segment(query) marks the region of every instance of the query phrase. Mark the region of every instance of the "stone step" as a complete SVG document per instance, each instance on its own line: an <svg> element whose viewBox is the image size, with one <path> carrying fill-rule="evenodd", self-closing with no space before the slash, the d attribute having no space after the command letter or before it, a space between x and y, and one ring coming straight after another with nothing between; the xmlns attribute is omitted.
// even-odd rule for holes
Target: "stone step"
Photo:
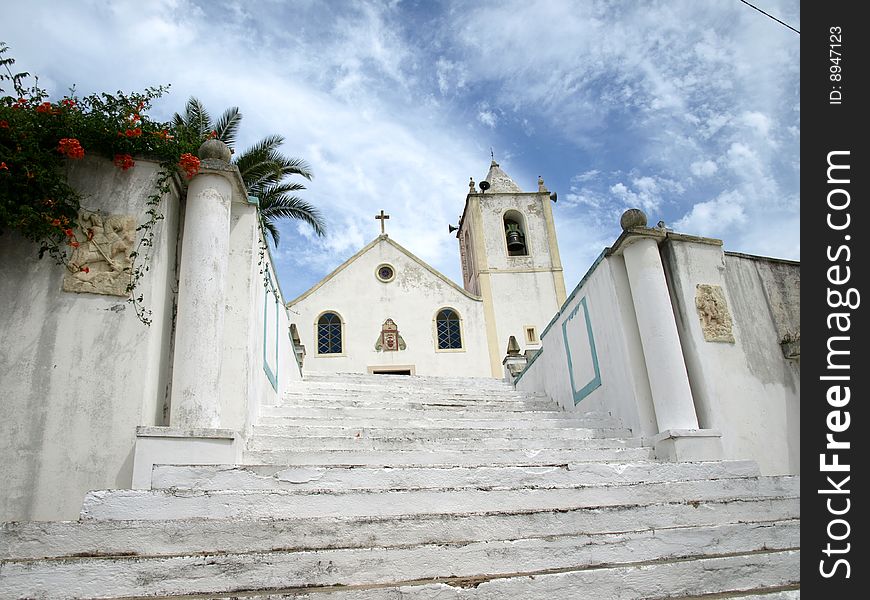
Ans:
<svg viewBox="0 0 870 600"><path fill-rule="evenodd" d="M372 385L412 385L418 387L448 387L452 386L469 388L476 387L495 389L514 389L512 385L500 379L480 377L420 376L422 375L405 376L373 375L350 373L320 373L308 371L301 382L350 384L357 383Z"/></svg>
<svg viewBox="0 0 870 600"><path fill-rule="evenodd" d="M330 417L316 416L296 416L263 414L258 419L258 424L269 425L321 426L328 424L359 428L380 427L433 428L488 429L526 429L575 428L623 428L622 424L616 418L595 418L571 417L565 413L553 418L537 418L528 413L511 413L510 417L490 415L460 416L448 414L437 417L431 416L431 411L420 411L416 414L400 418L394 415L384 414L377 416L360 417L347 415L335 410Z"/></svg>
<svg viewBox="0 0 870 600"><path fill-rule="evenodd" d="M760 473L754 461L718 461L691 463L668 463L648 462L615 464L603 463L581 463L557 466L449 467L365 467L331 466L297 467L265 465L236 466L232 465L155 465L152 474L152 489L234 490L301 489L328 489L332 490L371 489L385 490L459 488L514 488L521 487L554 488L587 485L618 484L746 477L757 477Z"/></svg>
<svg viewBox="0 0 870 600"><path fill-rule="evenodd" d="M573 428L569 427L528 429L480 428L467 429L458 427L446 428L423 428L403 427L398 424L394 426L347 427L342 424L321 423L302 426L298 425L257 425L253 427L254 436L267 435L302 437L354 437L358 434L370 438L387 438L396 437L409 439L482 439L496 435L501 438L512 439L543 439L572 440L632 437L631 429L624 428Z"/></svg>
<svg viewBox="0 0 870 600"><path fill-rule="evenodd" d="M562 411L555 403L543 400L490 400L443 398L374 397L368 398L352 395L343 396L333 395L301 394L297 396L285 395L282 402L274 405L263 405L262 407L296 406L322 408L371 408L384 409L403 408L417 410L444 409L459 410L504 411Z"/></svg>
<svg viewBox="0 0 870 600"><path fill-rule="evenodd" d="M204 556L82 558L78 560L6 561L0 581L0 597L76 598L81 597L176 595L294 587L384 585L402 581L442 578L501 578L521 572L544 573L566 569L583 570L614 564L638 564L713 556L794 550L799 544L799 523L794 521L759 524L747 523L614 534L588 535L405 547L319 550L315 551L274 551L266 553L215 553Z"/></svg>
<svg viewBox="0 0 870 600"><path fill-rule="evenodd" d="M295 405L261 406L261 416L307 417L328 420L350 418L373 418L389 420L411 420L423 417L434 420L443 419L487 419L492 420L523 419L531 421L555 419L570 422L582 421L602 426L617 427L623 425L614 417L590 417L568 413L554 408L549 410L490 410L473 407L452 409L443 407L434 408L407 406L383 407L327 406Z"/></svg>
<svg viewBox="0 0 870 600"><path fill-rule="evenodd" d="M569 509L582 507L679 502L693 503L708 500L799 497L799 480L793 477L748 478L555 488L551 489L519 488L496 490L470 489L402 490L255 490L237 491L161 490L101 490L86 494L81 513L82 520L136 520L296 518L336 515L351 516L392 516L429 513L469 513L502 510Z"/></svg>
<svg viewBox="0 0 870 600"><path fill-rule="evenodd" d="M324 449L311 451L282 449L244 451L242 464L299 465L372 465L387 466L410 465L442 465L465 466L543 464L554 465L582 462L629 462L654 459L654 451L652 447L612 449L608 448L554 449L512 449L456 450L334 450Z"/></svg>
<svg viewBox="0 0 870 600"><path fill-rule="evenodd" d="M473 439L465 438L454 439L448 438L429 439L393 437L347 436L343 437L313 436L290 436L257 434L248 443L248 449L254 451L260 450L273 451L289 450L306 452L325 450L382 451L400 450L404 451L419 450L432 451L463 450L472 451L502 449L507 450L564 450L590 448L604 449L637 448L642 446L642 440L638 438L552 439L538 439L534 438L516 439L494 437Z"/></svg>
<svg viewBox="0 0 870 600"><path fill-rule="evenodd" d="M502 509L472 514L437 513L416 515L377 517L353 517L335 516L244 520L146 520L51 522L12 522L0 524L0 559L50 558L84 556L159 555L218 552L263 552L278 548L289 550L402 546L441 543L466 543L475 541L525 539L563 535L614 533L746 522L768 522L800 518L800 499L792 497L711 501L699 501L690 505L683 502L563 509L537 509L514 512Z"/></svg>

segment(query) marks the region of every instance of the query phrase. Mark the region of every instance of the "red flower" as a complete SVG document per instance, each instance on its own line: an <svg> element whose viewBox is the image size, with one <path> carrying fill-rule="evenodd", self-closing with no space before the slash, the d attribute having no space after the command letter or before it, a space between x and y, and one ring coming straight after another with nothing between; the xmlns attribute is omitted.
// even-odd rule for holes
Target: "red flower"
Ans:
<svg viewBox="0 0 870 600"><path fill-rule="evenodd" d="M113 161L114 165L123 171L125 171L133 167L135 163L133 159L130 154L115 154Z"/></svg>
<svg viewBox="0 0 870 600"><path fill-rule="evenodd" d="M127 129L125 132L126 137L130 138L134 137L138 137L142 135L142 131L141 128L137 128L133 129Z"/></svg>
<svg viewBox="0 0 870 600"><path fill-rule="evenodd" d="M74 235L74 233L72 229L68 228L64 230L64 234L69 237L73 237Z"/></svg>
<svg viewBox="0 0 870 600"><path fill-rule="evenodd" d="M0 170L9 170L7 165L5 161L4 162L0 162Z"/></svg>
<svg viewBox="0 0 870 600"><path fill-rule="evenodd" d="M4 120L0 120L0 128L5 128L3 129L9 128L9 124L8 121Z"/></svg>
<svg viewBox="0 0 870 600"><path fill-rule="evenodd" d="M70 246L74 248L78 248L80 244L79 243L78 241L71 241L70 244Z"/></svg>
<svg viewBox="0 0 870 600"><path fill-rule="evenodd" d="M61 105L67 108L71 109L75 109L77 105L76 104L75 100L68 98L66 98L61 101Z"/></svg>
<svg viewBox="0 0 870 600"><path fill-rule="evenodd" d="M60 112L53 108L50 102L44 102L37 106L36 111L39 113L58 114L56 113Z"/></svg>
<svg viewBox="0 0 870 600"><path fill-rule="evenodd" d="M80 271L85 273L89 273L89 267L85 266L83 267L81 267Z"/></svg>
<svg viewBox="0 0 870 600"><path fill-rule="evenodd" d="M58 219L54 219L51 221L51 225L55 227L60 227L60 220Z"/></svg>
<svg viewBox="0 0 870 600"><path fill-rule="evenodd" d="M185 171L188 178L191 178L198 173L200 165L200 160L196 157L189 153L185 153L181 155L178 165Z"/></svg>
<svg viewBox="0 0 870 600"><path fill-rule="evenodd" d="M57 151L71 159L81 159L84 155L84 151L79 141L74 138L63 138L59 141Z"/></svg>

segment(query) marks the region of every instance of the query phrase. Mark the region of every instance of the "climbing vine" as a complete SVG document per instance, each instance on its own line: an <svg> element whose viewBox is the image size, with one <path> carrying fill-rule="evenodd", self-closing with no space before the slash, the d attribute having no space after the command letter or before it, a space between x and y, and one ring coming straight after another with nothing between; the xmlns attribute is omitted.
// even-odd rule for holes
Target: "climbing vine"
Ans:
<svg viewBox="0 0 870 600"><path fill-rule="evenodd" d="M128 297L141 321L150 325L150 312L142 306L143 296L135 293L139 282L149 268L148 264L156 224L164 218L160 208L161 201L170 190L174 177L183 181L195 175L199 168L199 160L194 154L202 140L198 134L171 124L153 120L147 114L153 102L168 91L168 86L151 87L136 93L102 93L79 97L73 90L55 101L39 86L38 79L25 72L13 73L14 59L7 56L8 46L0 41L0 235L8 231L15 231L38 245L38 257L48 255L71 271L87 271L88 267L71 262L69 252L92 239L94 231L80 228L78 220L82 197L67 183L68 162L82 160L88 153L109 158L120 172L127 171L135 165L134 156L156 160L161 165L154 187L145 204L145 214L137 228L138 242L130 253Z"/></svg>

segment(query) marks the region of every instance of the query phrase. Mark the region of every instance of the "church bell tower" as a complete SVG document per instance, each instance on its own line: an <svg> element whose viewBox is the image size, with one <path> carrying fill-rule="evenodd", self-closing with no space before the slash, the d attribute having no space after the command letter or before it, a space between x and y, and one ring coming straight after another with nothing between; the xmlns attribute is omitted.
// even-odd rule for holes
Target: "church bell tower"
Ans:
<svg viewBox="0 0 870 600"><path fill-rule="evenodd" d="M550 192L539 177L537 192L523 192L494 159L485 178L476 187L473 179L469 184L469 191L457 233L459 242L464 288L483 299L492 376L502 377L502 361L511 335L518 341L522 350L539 348L541 332L565 301L566 293L551 207Z"/></svg>

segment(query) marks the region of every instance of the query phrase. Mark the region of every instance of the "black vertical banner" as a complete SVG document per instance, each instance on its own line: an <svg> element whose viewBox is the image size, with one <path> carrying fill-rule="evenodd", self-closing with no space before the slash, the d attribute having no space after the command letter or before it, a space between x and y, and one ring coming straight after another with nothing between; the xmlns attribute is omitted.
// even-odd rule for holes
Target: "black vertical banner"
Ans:
<svg viewBox="0 0 870 600"><path fill-rule="evenodd" d="M858 10L862 3L839 1L803 3L801 18L801 114L802 346L808 352L802 356L801 446L801 588L807 598L866 598L870 575L867 559L870 536L863 523L867 507L868 451L867 381L870 370L866 317L870 302L865 283L870 239L864 218L868 181L867 136L870 107L867 94L868 50L866 41L870 33Z"/></svg>

